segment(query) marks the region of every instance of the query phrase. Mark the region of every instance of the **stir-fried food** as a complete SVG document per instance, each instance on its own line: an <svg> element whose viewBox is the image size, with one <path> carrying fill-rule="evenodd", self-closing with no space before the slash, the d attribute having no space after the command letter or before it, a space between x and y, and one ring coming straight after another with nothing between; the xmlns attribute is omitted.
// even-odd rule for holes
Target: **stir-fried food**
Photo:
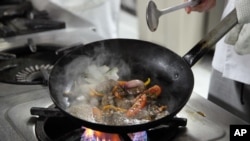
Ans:
<svg viewBox="0 0 250 141"><path fill-rule="evenodd" d="M159 85L152 85L149 77L145 82L137 79L128 81L123 81L112 78L117 78L114 72L112 75L107 67L101 67L101 71L100 77L92 78L94 77L87 77L81 80L79 83L75 84L75 90L71 91L71 95L67 94L68 99L78 99L76 100L72 100L68 109L70 113L80 118L88 121L111 125L123 125L138 124L147 122L158 119L167 115L168 113L167 109L167 105L162 105L157 101L161 97L162 89ZM100 80L95 78L105 78ZM99 72L95 72L96 75ZM90 69L93 70L98 70L96 69ZM81 82L84 81L84 83Z"/></svg>
<svg viewBox="0 0 250 141"><path fill-rule="evenodd" d="M92 108L92 113L95 121L101 123L109 124L114 125L121 125L128 124L141 123L159 118L165 116L167 113L167 105L159 105L157 102L158 97L161 95L161 87L157 85L152 86L148 88L149 82L145 83L140 80L122 81L107 80L109 81L103 82L94 89L90 89L90 95L96 99L97 99L98 103L95 107Z"/></svg>

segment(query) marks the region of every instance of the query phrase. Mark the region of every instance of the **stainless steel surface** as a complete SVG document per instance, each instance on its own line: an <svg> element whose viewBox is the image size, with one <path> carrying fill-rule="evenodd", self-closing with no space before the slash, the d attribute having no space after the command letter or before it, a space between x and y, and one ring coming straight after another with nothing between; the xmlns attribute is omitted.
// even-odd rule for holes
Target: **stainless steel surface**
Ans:
<svg viewBox="0 0 250 141"><path fill-rule="evenodd" d="M13 85L0 83L0 114L1 112L0 121L0 136L1 140L6 141L20 141L24 140L31 141L37 141L34 131L35 116L30 115L30 107L43 107L45 108L49 106L53 103L50 98L48 89L49 88L37 85L31 86L27 86ZM210 140L214 139L218 140L227 141L229 140L229 125L234 124L247 124L247 123L219 107L210 102L198 95L193 93L189 101L186 105L180 112L178 116L187 118L188 120L187 126L185 130L178 135L174 140L177 141L185 140L186 141L190 140L194 141L205 140Z"/></svg>
<svg viewBox="0 0 250 141"><path fill-rule="evenodd" d="M36 9L40 10L44 10L48 12L51 18L57 21L64 21L66 24L66 28L64 29L41 32L19 36L17 36L9 38L0 38L0 51L6 49L10 47L26 44L28 39L32 39L35 44L42 43L51 43L60 44L64 46L71 46L72 44L79 43L83 43L85 44L94 41L106 38L102 37L95 32L95 26L91 23L85 19L81 18L65 9L64 9L50 1L46 0L42 1L38 0L31 0L31 1Z"/></svg>
<svg viewBox="0 0 250 141"><path fill-rule="evenodd" d="M200 4L200 0L188 0L188 1L178 5L170 7L167 8L162 10L158 10L156 4L155 5L154 1L150 0L147 7L146 14L146 18L147 24L149 28L152 32L156 30L158 26L159 22L159 20L160 16L161 16L168 13L184 8L190 6L192 7L198 4L199 2Z"/></svg>

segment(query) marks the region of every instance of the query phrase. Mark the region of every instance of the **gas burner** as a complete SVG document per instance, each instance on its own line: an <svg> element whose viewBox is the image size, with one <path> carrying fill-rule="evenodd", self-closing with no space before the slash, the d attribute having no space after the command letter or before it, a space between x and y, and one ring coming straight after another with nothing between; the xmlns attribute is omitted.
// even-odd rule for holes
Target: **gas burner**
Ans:
<svg viewBox="0 0 250 141"><path fill-rule="evenodd" d="M147 132L146 131L142 131L134 133L123 134L113 133L108 133L94 130L89 128L83 127L81 127L85 130L82 133L80 141L148 141L147 134Z"/></svg>
<svg viewBox="0 0 250 141"><path fill-rule="evenodd" d="M64 117L39 117L36 122L35 129L36 135L39 141L78 141L82 140L85 141L82 136L86 130L86 129L80 126L81 124L78 122L70 118ZM148 141L160 140L169 141L174 139L178 134L178 133L182 132L185 128L181 127L162 127L154 130L150 130L146 131ZM120 135L122 141L132 141L129 137L124 135Z"/></svg>
<svg viewBox="0 0 250 141"><path fill-rule="evenodd" d="M15 84L47 84L47 79L48 81L49 74L52 69L54 64L63 54L64 53L58 54L56 54L57 50L61 49L64 47L63 46L52 44L34 44L32 40L28 39L28 43L26 45L8 49L1 52L0 55L2 59L0 59L0 82Z"/></svg>
<svg viewBox="0 0 250 141"><path fill-rule="evenodd" d="M52 105L47 108L32 107L30 111L32 115L37 115L36 119L35 130L36 135L39 141L90 141L88 140L84 140L83 136L86 131L86 128L82 126L80 121L72 119L72 118L67 116L58 109L53 105ZM159 140L169 141L174 139L177 135L185 130L187 121L185 118L180 118L174 117L172 121L169 123L155 127L156 128L149 129L144 132L140 133L145 133L147 136L147 141ZM121 141L133 141L129 135L125 133L124 134L118 133L117 133L119 136ZM91 140L95 141L97 140L91 139Z"/></svg>
<svg viewBox="0 0 250 141"><path fill-rule="evenodd" d="M47 80L46 75L45 73L44 75L44 71L49 73L50 73L51 69L52 71L53 65L49 64L46 65L42 64L43 65L39 65L29 66L25 68L16 74L16 78L17 82L33 82L38 80L39 81L43 81L44 79Z"/></svg>

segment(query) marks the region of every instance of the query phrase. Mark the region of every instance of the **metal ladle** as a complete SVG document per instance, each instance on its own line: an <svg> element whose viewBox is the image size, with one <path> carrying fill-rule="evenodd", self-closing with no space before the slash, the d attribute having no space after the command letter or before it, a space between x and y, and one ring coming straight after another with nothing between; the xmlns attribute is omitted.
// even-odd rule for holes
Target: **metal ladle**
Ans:
<svg viewBox="0 0 250 141"><path fill-rule="evenodd" d="M181 4L171 7L161 10L158 10L156 4L151 0L150 0L148 4L148 6L146 12L146 16L147 24L149 28L152 32L156 30L158 26L159 22L159 18L160 16L174 11L177 10L190 6L192 7L200 3L201 0L190 0Z"/></svg>

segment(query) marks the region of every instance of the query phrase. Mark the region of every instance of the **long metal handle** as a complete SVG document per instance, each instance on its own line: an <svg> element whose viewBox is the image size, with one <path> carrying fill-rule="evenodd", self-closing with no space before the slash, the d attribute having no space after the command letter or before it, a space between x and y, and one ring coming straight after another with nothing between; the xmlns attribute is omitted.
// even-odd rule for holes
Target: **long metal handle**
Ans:
<svg viewBox="0 0 250 141"><path fill-rule="evenodd" d="M200 41L188 52L183 56L183 59L191 66L192 66L206 53L214 46L217 42L218 41L238 23L237 14L235 8L231 13L224 18L215 28L211 31Z"/></svg>
<svg viewBox="0 0 250 141"><path fill-rule="evenodd" d="M169 13L183 8L190 6L194 6L200 3L200 0L190 0L188 1L183 3L175 6L171 7L161 10L161 15Z"/></svg>

